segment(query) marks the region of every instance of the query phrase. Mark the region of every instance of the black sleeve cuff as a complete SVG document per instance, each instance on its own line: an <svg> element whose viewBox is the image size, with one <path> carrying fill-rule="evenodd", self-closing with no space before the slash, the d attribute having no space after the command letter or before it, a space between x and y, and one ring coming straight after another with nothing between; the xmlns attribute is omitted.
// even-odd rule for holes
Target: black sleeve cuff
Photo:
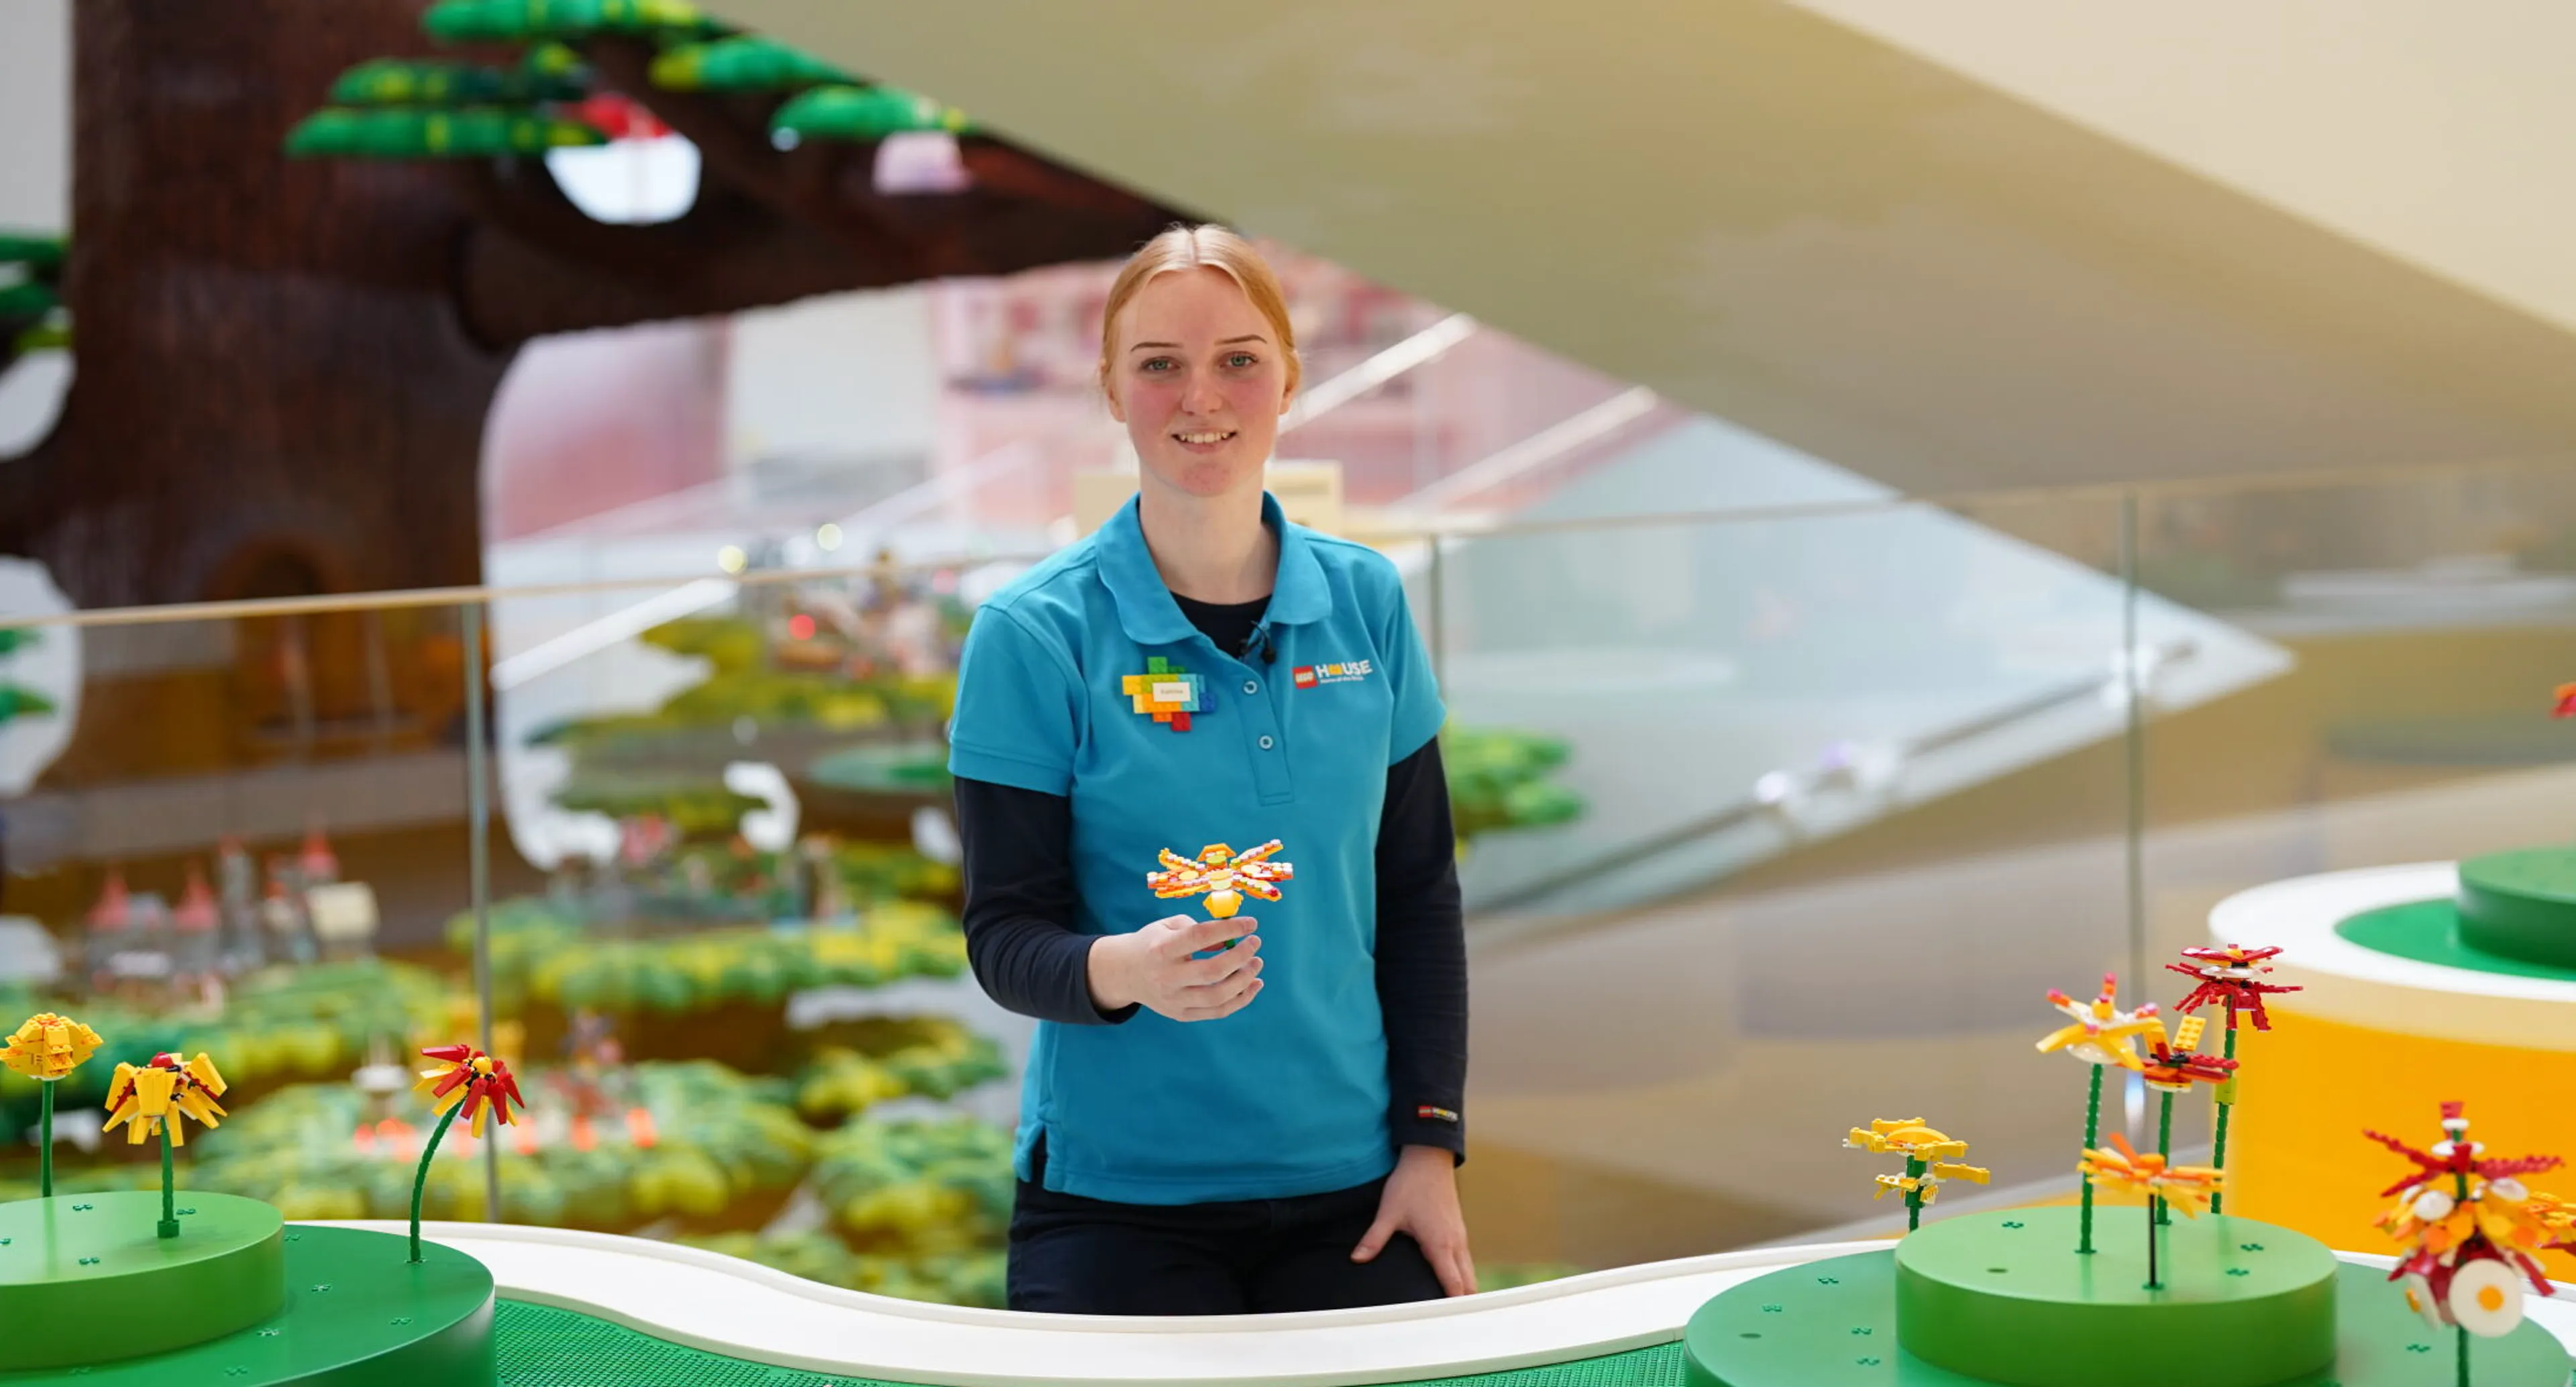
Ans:
<svg viewBox="0 0 2576 1387"><path fill-rule="evenodd" d="M1465 1157L1465 1142L1462 1117L1454 1110L1431 1105L1400 1105L1390 1116L1391 1142L1398 1148L1415 1145L1433 1147L1450 1151L1456 1158L1456 1164L1463 1164ZM1430 1108L1430 1114L1425 1116L1424 1108Z"/></svg>

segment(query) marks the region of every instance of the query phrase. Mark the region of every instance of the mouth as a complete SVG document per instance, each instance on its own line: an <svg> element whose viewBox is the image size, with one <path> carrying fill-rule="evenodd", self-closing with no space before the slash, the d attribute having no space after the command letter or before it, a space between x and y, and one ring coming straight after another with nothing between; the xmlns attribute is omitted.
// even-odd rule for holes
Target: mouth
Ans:
<svg viewBox="0 0 2576 1387"><path fill-rule="evenodd" d="M1185 449L1194 452L1212 452L1222 447L1237 437L1237 432L1232 430L1192 430L1174 432L1170 436Z"/></svg>

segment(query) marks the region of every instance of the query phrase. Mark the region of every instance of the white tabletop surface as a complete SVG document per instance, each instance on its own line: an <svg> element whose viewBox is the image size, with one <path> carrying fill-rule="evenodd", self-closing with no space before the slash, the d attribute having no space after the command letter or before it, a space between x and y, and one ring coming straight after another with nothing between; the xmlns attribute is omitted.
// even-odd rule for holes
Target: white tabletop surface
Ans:
<svg viewBox="0 0 2576 1387"><path fill-rule="evenodd" d="M929 1384L1347 1384L1392 1382L1554 1363L1677 1340L1691 1313L1721 1290L1780 1267L1889 1246L1882 1242L1837 1243L1741 1252L1641 1265L1443 1302L1371 1309L1247 1317L1129 1318L1041 1315L931 1305L840 1290L709 1251L621 1236L509 1225L429 1223L425 1235L483 1261L505 1297L584 1312L666 1340L751 1361L817 1372ZM2533 1303L2532 1317L2566 1342L2576 1343L2576 1294ZM339 1224L401 1233L399 1222ZM2386 1267L2390 1259L2343 1253L2356 1263Z"/></svg>

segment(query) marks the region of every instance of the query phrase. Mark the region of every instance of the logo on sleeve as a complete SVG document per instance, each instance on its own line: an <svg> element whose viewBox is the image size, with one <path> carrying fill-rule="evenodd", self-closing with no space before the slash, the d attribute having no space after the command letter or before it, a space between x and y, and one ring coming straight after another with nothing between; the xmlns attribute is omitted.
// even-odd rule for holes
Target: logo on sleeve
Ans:
<svg viewBox="0 0 2576 1387"><path fill-rule="evenodd" d="M1459 1115L1456 1111L1432 1105L1418 1105L1415 1114L1419 1120L1438 1121L1455 1124L1460 1121Z"/></svg>
<svg viewBox="0 0 2576 1387"><path fill-rule="evenodd" d="M1292 667L1293 686L1300 689L1314 688L1321 684L1362 681L1375 672L1373 662L1366 660Z"/></svg>

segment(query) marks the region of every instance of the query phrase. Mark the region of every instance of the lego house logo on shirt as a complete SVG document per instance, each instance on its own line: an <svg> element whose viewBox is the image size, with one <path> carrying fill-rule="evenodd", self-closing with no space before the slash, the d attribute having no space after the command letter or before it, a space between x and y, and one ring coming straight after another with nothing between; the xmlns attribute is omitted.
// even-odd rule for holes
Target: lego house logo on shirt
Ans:
<svg viewBox="0 0 2576 1387"><path fill-rule="evenodd" d="M1292 667L1293 686L1300 689L1314 688L1321 684L1361 681L1374 672L1373 665L1369 660Z"/></svg>

